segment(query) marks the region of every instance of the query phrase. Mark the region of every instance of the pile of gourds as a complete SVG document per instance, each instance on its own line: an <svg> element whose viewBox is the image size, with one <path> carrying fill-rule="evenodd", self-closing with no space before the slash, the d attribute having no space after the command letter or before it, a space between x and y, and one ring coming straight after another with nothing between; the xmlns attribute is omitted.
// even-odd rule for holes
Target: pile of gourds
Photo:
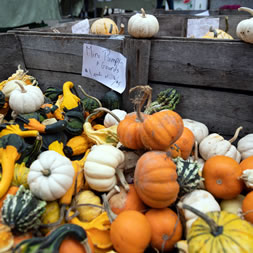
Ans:
<svg viewBox="0 0 253 253"><path fill-rule="evenodd" d="M120 97L114 91L110 91L100 100L87 94L84 87L76 86L70 81L65 82L60 90L49 86L43 93L36 79L19 67L16 73L0 83L0 112L2 116L0 127L0 162L1 166L0 197L1 218L0 229L0 252L81 252L117 252L121 253L158 252L167 252L178 249L184 252L253 252L253 191L252 173L253 169L253 134L249 134L239 139L236 146L232 144L236 139L242 127L237 129L233 138L228 141L216 133L209 134L209 129L205 124L191 119L183 119L176 111L176 106L180 101L180 94L174 89L168 89L160 92L153 102L151 86L137 86L130 90L136 110L129 113L121 109Z"/></svg>

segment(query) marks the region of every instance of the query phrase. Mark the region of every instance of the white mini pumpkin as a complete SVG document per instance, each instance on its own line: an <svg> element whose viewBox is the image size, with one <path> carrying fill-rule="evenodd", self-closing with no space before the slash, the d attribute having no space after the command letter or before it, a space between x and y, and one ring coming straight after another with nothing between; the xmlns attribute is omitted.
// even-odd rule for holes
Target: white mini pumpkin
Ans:
<svg viewBox="0 0 253 253"><path fill-rule="evenodd" d="M105 116L104 121L104 123L103 121L105 127L110 127L114 125L117 125L119 122L109 113L108 112ZM113 109L115 110L110 111L115 115L121 120L123 120L125 117L127 113L126 111L118 109Z"/></svg>
<svg viewBox="0 0 253 253"><path fill-rule="evenodd" d="M101 192L105 192L110 190L117 184L117 179L115 174L119 172L124 167L125 157L123 152L117 148L111 145L107 144L103 144L101 145L93 145L89 154L88 155L84 165L84 172L85 178L87 182L91 189Z"/></svg>
<svg viewBox="0 0 253 253"><path fill-rule="evenodd" d="M190 129L193 133L195 137L195 139L199 144L207 135L208 137L209 132L208 127L204 124L200 122L190 119L183 119L184 125L186 127Z"/></svg>
<svg viewBox="0 0 253 253"><path fill-rule="evenodd" d="M148 14L147 15L142 7L141 12L141 13L134 14L136 15L131 16L128 22L128 33L132 36L136 38L148 38L152 37L159 32L159 23L157 19L154 15Z"/></svg>
<svg viewBox="0 0 253 253"><path fill-rule="evenodd" d="M204 212L205 213L213 211L219 211L221 210L220 206L212 194L205 190L197 189L185 195L181 198L179 203L181 203L186 204L192 206L200 211ZM188 232L190 228L191 228L192 224L198 217L198 216L191 212L185 209L183 209L184 216L186 221L186 227ZM180 208L180 204L179 205Z"/></svg>
<svg viewBox="0 0 253 253"><path fill-rule="evenodd" d="M236 35L242 40L249 43L253 43L253 18L249 18L251 19L246 19L241 21L237 26L236 31ZM253 9L252 9L245 7L242 7L238 8L238 11L244 11L249 12L252 16L253 14Z"/></svg>
<svg viewBox="0 0 253 253"><path fill-rule="evenodd" d="M24 86L26 86L26 83L24 81L20 80L12 80L10 81L9 81L6 83L5 84L1 91L4 93L6 98L9 98L12 91L18 88L19 90L19 86L18 83L19 83Z"/></svg>
<svg viewBox="0 0 253 253"><path fill-rule="evenodd" d="M240 139L237 144L237 150L240 152L242 160L243 160L249 157L249 156L253 156L253 134L248 134Z"/></svg>
<svg viewBox="0 0 253 253"><path fill-rule="evenodd" d="M64 195L68 190L71 187L75 173L71 161L67 158L52 150L48 150L41 153L35 161L31 164L30 169L27 180L30 189L34 195L43 200L52 201L58 199Z"/></svg>
<svg viewBox="0 0 253 253"><path fill-rule="evenodd" d="M28 85L25 86L20 83L20 80L19 82L15 81L19 86L19 88L17 88L11 92L9 99L9 104L10 108L18 114L27 113L31 113L37 111L41 106L44 102L44 96L40 88L36 86Z"/></svg>
<svg viewBox="0 0 253 253"><path fill-rule="evenodd" d="M222 155L230 157L234 159L239 163L241 160L241 155L234 145L230 144L234 141L235 141L238 136L239 132L242 128L243 127L239 127L236 131L234 137L229 140L230 141L225 140L222 136L216 133L213 133L204 138L200 143L199 148L199 152L201 156L204 160L207 160L212 157L216 155Z"/></svg>

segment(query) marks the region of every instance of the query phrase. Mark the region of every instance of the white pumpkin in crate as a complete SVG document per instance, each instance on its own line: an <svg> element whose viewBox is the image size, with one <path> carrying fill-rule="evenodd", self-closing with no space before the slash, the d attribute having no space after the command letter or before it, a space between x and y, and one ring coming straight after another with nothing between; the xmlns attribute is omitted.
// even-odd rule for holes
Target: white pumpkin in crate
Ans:
<svg viewBox="0 0 253 253"><path fill-rule="evenodd" d="M131 16L128 22L128 33L132 36L136 38L148 38L152 37L159 32L159 23L157 19L154 15L148 14L147 15L142 7L141 12L141 13L134 14L136 15Z"/></svg>
<svg viewBox="0 0 253 253"><path fill-rule="evenodd" d="M199 146L199 152L202 158L206 160L207 160L212 157L218 155L222 155L230 157L234 159L239 163L241 160L241 155L240 153L232 143L232 142L236 140L240 131L243 127L239 127L236 131L234 136L229 141L224 139L225 138L216 133L213 133L204 138L201 142Z"/></svg>
<svg viewBox="0 0 253 253"><path fill-rule="evenodd" d="M240 139L237 144L237 150L240 152L242 160L243 160L249 157L249 156L253 156L253 134L248 134Z"/></svg>
<svg viewBox="0 0 253 253"><path fill-rule="evenodd" d="M190 119L183 119L184 125L186 127L190 129L193 133L195 137L195 141L196 139L197 143L200 143L207 135L208 137L209 132L208 128L204 123L200 122Z"/></svg>
<svg viewBox="0 0 253 253"><path fill-rule="evenodd" d="M114 125L117 125L119 122L115 119L114 115L113 117L110 113L107 113L105 116L104 121L104 123L103 121L105 127L110 127ZM126 111L118 109L115 109L110 112L117 116L119 120L123 120L125 117L127 113Z"/></svg>

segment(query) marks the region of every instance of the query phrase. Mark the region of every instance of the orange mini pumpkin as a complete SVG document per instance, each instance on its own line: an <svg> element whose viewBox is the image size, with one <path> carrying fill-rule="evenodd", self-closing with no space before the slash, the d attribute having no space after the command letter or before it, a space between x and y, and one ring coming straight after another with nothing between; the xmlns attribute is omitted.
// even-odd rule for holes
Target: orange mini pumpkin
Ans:
<svg viewBox="0 0 253 253"><path fill-rule="evenodd" d="M252 178L253 174L253 156L249 156L249 157L245 159L240 162L240 166L242 169L242 174L241 178L244 182L247 188L252 190L253 188L253 182Z"/></svg>
<svg viewBox="0 0 253 253"><path fill-rule="evenodd" d="M252 224L253 224L253 191L252 191L248 193L245 197L242 203L242 212L245 219L246 220Z"/></svg>
<svg viewBox="0 0 253 253"><path fill-rule="evenodd" d="M130 210L143 211L145 210L145 206L144 204L138 195L135 189L134 184L129 184L129 190L130 191L126 192L123 187L120 187L120 192L110 197L109 202L110 206L112 210L115 214L119 214L121 212L125 210Z"/></svg>
<svg viewBox="0 0 253 253"><path fill-rule="evenodd" d="M185 160L187 160L189 157L192 151L194 145L195 139L194 135L190 129L186 127L185 126L182 134L179 138L169 149L169 150L172 154L173 159L174 158L180 156Z"/></svg>
<svg viewBox="0 0 253 253"><path fill-rule="evenodd" d="M155 248L162 252L166 252L173 249L175 243L181 239L182 237L182 229L183 231L182 225L180 221L180 219L175 212L168 208L165 208L161 209L150 209L145 215L150 223L151 224L152 234L151 244L153 248Z"/></svg>
<svg viewBox="0 0 253 253"><path fill-rule="evenodd" d="M176 165L172 160L168 153L161 151L148 151L141 156L138 160L136 166L134 176L134 182L135 188L139 196L145 204L151 207L156 208L163 208L167 207L174 202L177 198L179 190L179 185L177 181Z"/></svg>
<svg viewBox="0 0 253 253"><path fill-rule="evenodd" d="M227 156L221 155L217 155L210 158L205 162L202 173L202 176L205 180L205 187L214 197L222 199L231 199L235 197L240 194L243 188L243 182L239 179L242 174L242 170L238 162L232 158Z"/></svg>
<svg viewBox="0 0 253 253"><path fill-rule="evenodd" d="M183 132L184 126L181 116L177 113L171 110L163 110L165 111L160 111L146 117L143 121L141 125L141 140L143 144L147 149L152 150L166 150L175 142L179 139Z"/></svg>
<svg viewBox="0 0 253 253"><path fill-rule="evenodd" d="M151 227L149 222L145 215L137 211L133 210L128 210L121 212L111 224L110 235L113 246L117 252L124 253L139 253L143 252L149 244L151 240Z"/></svg>
<svg viewBox="0 0 253 253"><path fill-rule="evenodd" d="M144 149L144 146L141 140L141 127L142 123L139 119L136 112L132 112L132 113L127 114L124 119L119 122L117 129L117 135L119 139L120 142L126 147L132 149ZM144 118L145 117L143 113L140 114L142 114Z"/></svg>

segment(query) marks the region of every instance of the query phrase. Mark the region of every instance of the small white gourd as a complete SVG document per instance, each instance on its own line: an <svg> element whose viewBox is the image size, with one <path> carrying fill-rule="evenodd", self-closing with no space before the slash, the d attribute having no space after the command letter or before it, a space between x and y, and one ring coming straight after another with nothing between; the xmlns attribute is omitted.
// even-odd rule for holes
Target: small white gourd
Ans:
<svg viewBox="0 0 253 253"><path fill-rule="evenodd" d="M226 200L222 200L220 203L221 210L222 210L233 213L241 217L242 217L242 203L245 197L244 195L239 194L239 195L232 199Z"/></svg>
<svg viewBox="0 0 253 253"><path fill-rule="evenodd" d="M251 19L246 19L241 21L237 26L236 31L236 35L242 40L249 43L253 43L253 18L249 18ZM238 11L244 11L249 12L252 16L253 14L253 9L252 9L245 7L242 7L238 8Z"/></svg>
<svg viewBox="0 0 253 253"><path fill-rule="evenodd" d="M236 131L234 136L229 141L225 140L222 136L216 133L213 133L204 138L200 143L199 148L199 152L201 156L204 160L207 160L212 157L216 155L222 155L230 157L234 159L239 163L241 159L241 155L234 145L230 144L237 139L239 133L242 128L243 127L239 127Z"/></svg>
<svg viewBox="0 0 253 253"><path fill-rule="evenodd" d="M199 144L207 135L208 137L209 132L208 127L204 124L201 122L196 121L191 119L183 119L184 126L190 129L193 133L195 137L195 139L198 143Z"/></svg>
<svg viewBox="0 0 253 253"><path fill-rule="evenodd" d="M122 169L123 169L125 162L125 157L123 152L117 148L111 145L107 144L102 144L100 145L93 145L90 152L87 157L84 166L84 172L85 178L87 182L91 189L101 192L109 191L116 185L117 181L116 174L118 175L119 179L123 185L123 186L128 192L129 186L125 180Z"/></svg>
<svg viewBox="0 0 253 253"><path fill-rule="evenodd" d="M210 212L213 211L219 211L221 210L220 206L212 194L205 190L197 189L185 195L181 198L179 203L189 205L195 208L204 213ZM183 209L184 216L186 221L186 228L188 232L190 228L191 228L192 224L198 217L197 215L187 210ZM179 205L180 208L180 204Z"/></svg>
<svg viewBox="0 0 253 253"><path fill-rule="evenodd" d="M43 200L48 201L52 201L61 198L68 190L72 184L75 172L71 161L66 157L61 155L55 151L51 150L48 150L41 153L35 161L31 164L27 179L28 184L30 189L34 195Z"/></svg>
<svg viewBox="0 0 253 253"><path fill-rule="evenodd" d="M119 122L115 119L114 115L113 117L110 113L108 113L105 115L104 122L103 122L105 127L110 127L114 125L117 125ZM121 120L123 120L125 117L127 113L126 111L118 109L113 109L115 110L110 111L115 115Z"/></svg>
<svg viewBox="0 0 253 253"><path fill-rule="evenodd" d="M26 83L24 81L20 80L12 80L7 82L6 82L4 86L1 91L3 92L6 98L9 98L12 91L16 89L20 89L18 83L19 83L24 86L26 86Z"/></svg>
<svg viewBox="0 0 253 253"><path fill-rule="evenodd" d="M141 12L142 13L136 13L135 15L131 16L128 22L128 33L132 36L136 38L148 38L152 37L159 32L159 23L157 19L154 15L148 14L147 15L142 7Z"/></svg>
<svg viewBox="0 0 253 253"><path fill-rule="evenodd" d="M240 139L237 144L237 150L240 152L242 160L243 160L249 157L249 156L253 156L253 134L248 134Z"/></svg>

